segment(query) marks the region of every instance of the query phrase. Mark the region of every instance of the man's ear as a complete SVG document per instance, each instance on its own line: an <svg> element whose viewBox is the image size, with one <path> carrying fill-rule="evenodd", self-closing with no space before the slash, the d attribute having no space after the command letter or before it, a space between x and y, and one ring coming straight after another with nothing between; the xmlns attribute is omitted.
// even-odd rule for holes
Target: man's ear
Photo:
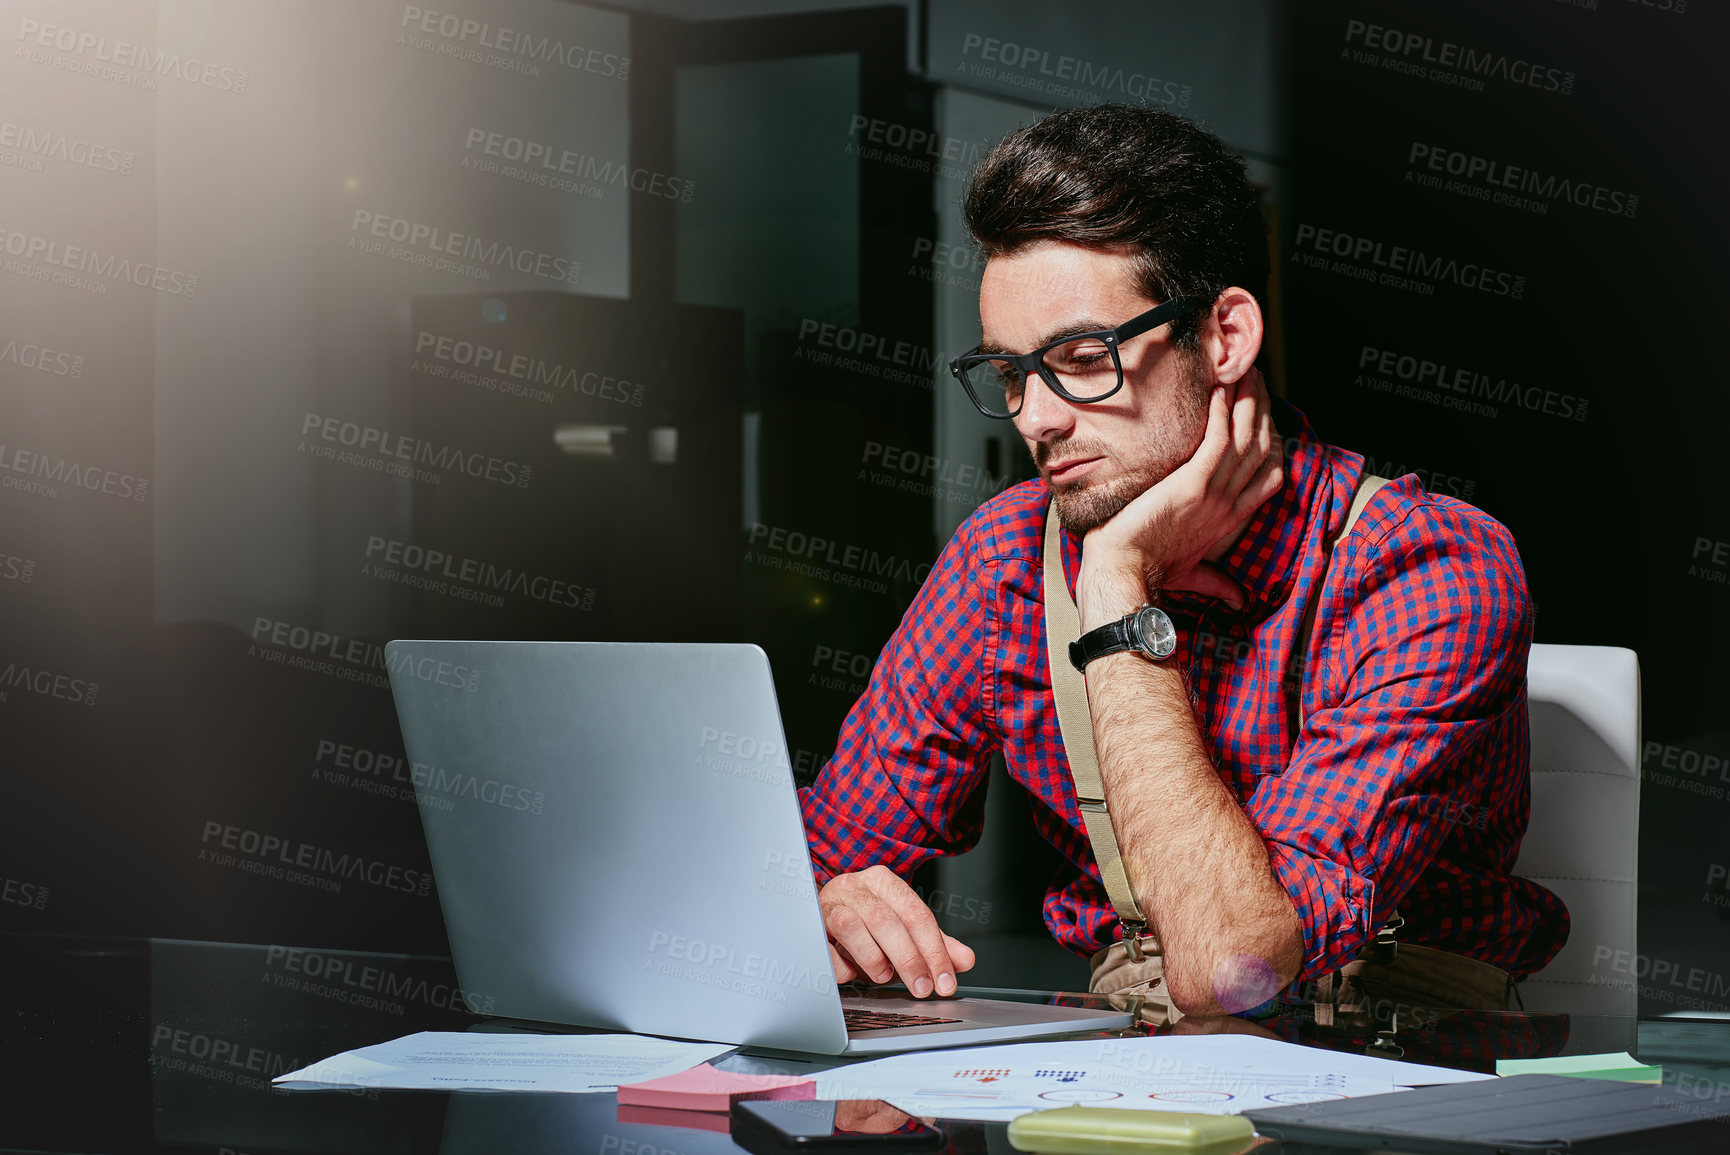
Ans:
<svg viewBox="0 0 1730 1155"><path fill-rule="evenodd" d="M1260 351L1264 334L1264 321L1258 302L1248 290L1233 286L1226 289L1218 296L1200 334L1203 356L1216 382L1233 385L1253 366Z"/></svg>

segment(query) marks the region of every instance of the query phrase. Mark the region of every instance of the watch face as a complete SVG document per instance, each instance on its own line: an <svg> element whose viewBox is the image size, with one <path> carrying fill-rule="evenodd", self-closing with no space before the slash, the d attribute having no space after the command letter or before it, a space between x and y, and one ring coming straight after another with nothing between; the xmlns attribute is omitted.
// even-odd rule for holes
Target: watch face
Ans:
<svg viewBox="0 0 1730 1155"><path fill-rule="evenodd" d="M1136 622L1142 648L1156 658L1162 659L1172 654L1176 647L1176 634L1174 625L1168 615L1159 607L1147 606L1138 612Z"/></svg>

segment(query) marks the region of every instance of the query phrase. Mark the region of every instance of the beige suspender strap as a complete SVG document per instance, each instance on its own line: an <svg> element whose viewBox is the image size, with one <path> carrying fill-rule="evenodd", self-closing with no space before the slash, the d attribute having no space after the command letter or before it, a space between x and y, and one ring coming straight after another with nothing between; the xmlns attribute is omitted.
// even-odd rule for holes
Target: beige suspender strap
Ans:
<svg viewBox="0 0 1730 1155"><path fill-rule="evenodd" d="M1134 897L1107 809L1094 742L1084 677L1068 659L1068 643L1080 637L1078 609L1068 589L1062 564L1059 520L1054 507L1047 507L1044 547L1044 591L1048 662L1059 724L1076 794L1088 837L1111 905L1124 928L1124 941L1132 961L1142 961L1141 936L1145 933L1146 919Z"/></svg>
<svg viewBox="0 0 1730 1155"><path fill-rule="evenodd" d="M1043 550L1043 578L1048 665L1061 733L1080 810L1109 901L1124 928L1124 942L1130 958L1138 963L1143 957L1141 942L1148 923L1132 892L1106 804L1093 736L1084 677L1068 659L1068 643L1080 639L1079 614L1063 572L1059 520L1054 505L1048 505ZM1367 474L1361 477L1346 518L1337 534L1325 541L1322 562L1294 651L1294 661L1301 662L1307 646L1326 570L1335 543L1350 531L1367 503L1387 479Z"/></svg>
<svg viewBox="0 0 1730 1155"><path fill-rule="evenodd" d="M1298 724L1300 728L1304 720L1302 709L1302 674L1314 621L1321 598L1322 588L1336 543L1347 535L1372 497L1389 479L1366 473L1361 475L1345 520L1336 534L1325 540L1320 564L1293 649L1288 676L1291 687L1290 700L1297 704Z"/></svg>

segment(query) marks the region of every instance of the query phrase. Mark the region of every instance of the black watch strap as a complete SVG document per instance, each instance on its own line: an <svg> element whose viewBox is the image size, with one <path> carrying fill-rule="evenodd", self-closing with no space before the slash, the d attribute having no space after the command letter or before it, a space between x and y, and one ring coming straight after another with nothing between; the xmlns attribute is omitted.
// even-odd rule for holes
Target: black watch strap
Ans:
<svg viewBox="0 0 1730 1155"><path fill-rule="evenodd" d="M1128 624L1134 618L1133 614L1083 634L1077 641L1069 643L1069 660L1077 670L1084 670L1087 663L1098 658L1131 649L1135 646L1128 633Z"/></svg>
<svg viewBox="0 0 1730 1155"><path fill-rule="evenodd" d="M1152 660L1162 660L1175 650L1175 630L1169 617L1158 607L1145 605L1125 617L1087 632L1068 647L1071 664L1079 671L1084 671L1087 664L1095 659L1123 651L1133 650Z"/></svg>

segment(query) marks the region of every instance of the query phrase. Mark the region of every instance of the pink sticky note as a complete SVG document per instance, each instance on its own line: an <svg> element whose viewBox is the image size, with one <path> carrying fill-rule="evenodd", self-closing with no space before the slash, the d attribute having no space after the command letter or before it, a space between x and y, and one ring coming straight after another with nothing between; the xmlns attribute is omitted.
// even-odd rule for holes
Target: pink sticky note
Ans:
<svg viewBox="0 0 1730 1155"><path fill-rule="evenodd" d="M815 1099L815 1083L811 1078L785 1075L751 1075L722 1071L705 1063L678 1074L618 1087L618 1103L626 1105L700 1111L727 1111L733 1101L744 1099L810 1100Z"/></svg>

